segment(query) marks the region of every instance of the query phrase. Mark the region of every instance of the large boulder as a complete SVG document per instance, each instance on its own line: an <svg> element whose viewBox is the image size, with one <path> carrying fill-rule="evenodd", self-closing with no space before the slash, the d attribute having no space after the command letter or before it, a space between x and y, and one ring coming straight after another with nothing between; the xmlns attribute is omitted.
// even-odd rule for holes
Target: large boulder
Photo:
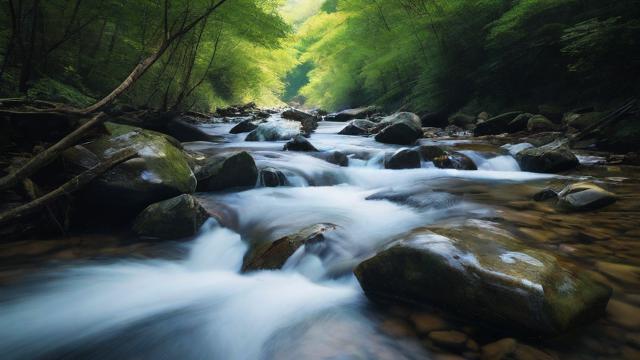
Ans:
<svg viewBox="0 0 640 360"><path fill-rule="evenodd" d="M615 203L617 199L613 193L609 192L594 184L586 182L582 182L578 183L572 184L564 188L558 195L558 201L556 205L561 209L567 211L585 211L594 210Z"/></svg>
<svg viewBox="0 0 640 360"><path fill-rule="evenodd" d="M510 233L489 222L470 220L459 226L438 227L418 229L373 257L359 264L355 270L355 274L367 296L375 300L379 299L438 306L466 316L493 324L500 328L526 332L539 335L549 335L561 333L594 320L603 315L611 293L611 289L591 279L587 273L560 259L550 252L527 247Z"/></svg>
<svg viewBox="0 0 640 360"><path fill-rule="evenodd" d="M511 133L515 133L517 132L526 130L528 125L529 121L535 115L528 113L524 113L519 115L507 125L507 132Z"/></svg>
<svg viewBox="0 0 640 360"><path fill-rule="evenodd" d="M448 148L441 146L427 145L419 146L419 152L425 161L431 161L436 167L444 169L471 170L477 170L477 167L473 161L467 156L459 152L453 151Z"/></svg>
<svg viewBox="0 0 640 360"><path fill-rule="evenodd" d="M370 130L376 127L377 124L371 121L362 119L358 119L350 121L346 127L341 130L338 134L345 135L365 135L369 134Z"/></svg>
<svg viewBox="0 0 640 360"><path fill-rule="evenodd" d="M165 131L159 130L165 132L178 140L182 142L204 141L208 141L210 142L219 140L219 137L212 135L208 134L204 131L196 126L178 118L174 118L167 122L166 129Z"/></svg>
<svg viewBox="0 0 640 360"><path fill-rule="evenodd" d="M576 168L579 164L577 157L571 152L565 142L559 141L554 142L537 148L530 148L520 151L515 155L521 169L525 171L544 173L555 173L570 170Z"/></svg>
<svg viewBox="0 0 640 360"><path fill-rule="evenodd" d="M186 193L193 193L196 188L196 179L188 163L186 154L179 147L180 143L164 135L151 131L125 125L106 123L105 125L110 135L105 136L93 141L67 149L62 156L65 165L72 175L91 168L121 150L127 148L137 149L138 156L111 169L93 181L78 194L80 209L84 208L83 203L89 211L117 220L129 220L150 204Z"/></svg>
<svg viewBox="0 0 640 360"><path fill-rule="evenodd" d="M331 121L344 122L349 121L355 119L362 119L367 118L377 112L377 108L374 106L370 106L368 107L364 107L344 110L337 113L327 115L324 120Z"/></svg>
<svg viewBox="0 0 640 360"><path fill-rule="evenodd" d="M325 233L335 230L337 226L330 224L318 224L303 229L293 234L284 237L272 242L267 242L253 248L245 255L242 270L244 272L262 270L274 270L281 269L289 258L303 245L310 245L316 243L323 242Z"/></svg>
<svg viewBox="0 0 640 360"><path fill-rule="evenodd" d="M382 143L402 145L411 145L423 135L422 131L420 118L415 114L407 112L400 112L384 118L379 125L383 128L376 136L375 140Z"/></svg>
<svg viewBox="0 0 640 360"><path fill-rule="evenodd" d="M509 124L518 116L523 113L519 111L507 113L491 118L486 121L477 124L476 128L474 130L474 136L491 135L499 134L504 133L508 131Z"/></svg>
<svg viewBox="0 0 640 360"><path fill-rule="evenodd" d="M583 130L598 123L605 115L605 113L599 112L587 112L585 113L568 113L564 115L563 121L568 127L579 130Z"/></svg>
<svg viewBox="0 0 640 360"><path fill-rule="evenodd" d="M306 138L301 135L298 135L285 144L283 148L284 151L296 151L309 152L313 151L314 152L318 151Z"/></svg>
<svg viewBox="0 0 640 360"><path fill-rule="evenodd" d="M258 171L254 159L249 153L243 151L239 152L224 153L206 159L196 166L196 176L198 180L197 191L218 191L238 187L252 187L256 185L258 178Z"/></svg>
<svg viewBox="0 0 640 360"><path fill-rule="evenodd" d="M401 149L397 151L386 161L385 166L388 169L406 169L421 168L421 157L419 152L415 150L411 149Z"/></svg>
<svg viewBox="0 0 640 360"><path fill-rule="evenodd" d="M344 152L333 150L335 151L331 151L319 152L311 155L315 157L323 160L335 165L346 167L349 165L349 158Z"/></svg>
<svg viewBox="0 0 640 360"><path fill-rule="evenodd" d="M201 206L196 198L188 194L184 194L179 196L153 204L149 206L139 214L134 223L133 228L134 232L140 236L163 239L177 239L189 237L195 235L203 224L209 217L207 211Z"/></svg>
<svg viewBox="0 0 640 360"><path fill-rule="evenodd" d="M237 134L241 133L250 132L254 130L258 127L251 119L245 119L236 125L230 130L230 134Z"/></svg>
<svg viewBox="0 0 640 360"><path fill-rule="evenodd" d="M256 129L250 132L245 139L245 141L274 141L289 140L300 134L302 126L299 122L285 120L281 121L271 121L259 124Z"/></svg>

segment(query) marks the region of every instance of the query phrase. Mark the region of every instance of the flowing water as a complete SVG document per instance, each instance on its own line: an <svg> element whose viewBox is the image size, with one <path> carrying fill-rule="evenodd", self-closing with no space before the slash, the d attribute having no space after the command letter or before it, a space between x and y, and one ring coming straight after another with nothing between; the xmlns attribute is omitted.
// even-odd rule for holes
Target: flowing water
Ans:
<svg viewBox="0 0 640 360"><path fill-rule="evenodd" d="M509 335L452 317L437 310L373 305L364 295L352 273L353 267L412 228L462 219L491 219L517 233L529 246L548 249L582 265L597 278L615 288L606 318L572 334L553 340L523 339L559 358L637 358L640 347L640 212L640 172L634 169L600 166L592 156L581 158L587 166L577 173L558 176L522 172L508 150L470 139L420 140L424 144L449 144L470 157L478 167L477 171L443 170L425 162L419 170L385 170L384 157L400 148L377 143L370 138L336 135L345 124L323 122L310 140L322 152L341 151L350 157L349 167L338 167L313 154L280 151L284 142L243 142L246 134L230 135L231 123L206 126L208 133L224 136L223 144L189 143L186 148L206 154L239 149L251 151L259 167L273 167L285 172L289 186L275 188L257 187L247 191L197 194L204 204L220 213L219 223L210 219L195 240L180 244L133 244L110 240L94 246L93 251L77 250L88 241L13 244L0 248L0 259L43 259L29 264L29 276L24 277L20 270L24 263L2 266L7 278L0 297L0 358L9 359L298 359L425 359L443 357L449 352L426 341L410 320L416 312L436 314L452 329L463 330L482 345ZM303 246L289 259L281 271L239 272L246 249L264 241L272 241L318 222L338 225L323 243ZM547 186L559 187L584 178L595 181L619 195L619 202L600 211L573 215L557 213L548 203L534 203L530 195ZM422 202L407 204L366 198L382 191L429 194ZM460 355L477 359L478 353L473 347Z"/></svg>

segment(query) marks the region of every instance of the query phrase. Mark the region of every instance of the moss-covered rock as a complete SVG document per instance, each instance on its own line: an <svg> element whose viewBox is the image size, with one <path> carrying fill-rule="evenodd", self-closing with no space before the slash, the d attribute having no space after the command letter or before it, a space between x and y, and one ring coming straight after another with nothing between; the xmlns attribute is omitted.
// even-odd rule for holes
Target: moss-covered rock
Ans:
<svg viewBox="0 0 640 360"><path fill-rule="evenodd" d="M134 232L141 236L162 239L177 239L189 237L195 235L200 228L209 217L205 209L201 206L196 198L188 194L184 194L179 196L153 204L149 206L139 214L134 223L133 228Z"/></svg>
<svg viewBox="0 0 640 360"><path fill-rule="evenodd" d="M248 153L243 151L241 152L232 152L220 154L206 159L199 164L196 169L196 175L198 182L198 191L218 191L238 187L254 187L258 179L258 170L253 157Z"/></svg>
<svg viewBox="0 0 640 360"><path fill-rule="evenodd" d="M461 153L452 150L446 147L441 146L423 145L418 150L424 160L433 162L436 167L444 169L473 170L477 170L477 167L473 161L467 156Z"/></svg>
<svg viewBox="0 0 640 360"><path fill-rule="evenodd" d="M558 195L557 207L566 211L585 211L594 210L615 203L617 199L613 193L609 192L594 184L586 182L572 184L564 188Z"/></svg>
<svg viewBox="0 0 640 360"><path fill-rule="evenodd" d="M324 234L337 228L332 224L317 224L312 226L305 228L295 233L279 239L271 243L266 243L256 246L249 251L244 259L242 270L244 272L260 270L274 270L281 269L289 258L302 246L306 244L316 243L324 241Z"/></svg>
<svg viewBox="0 0 640 360"><path fill-rule="evenodd" d="M73 147L63 153L63 157L68 169L75 173L91 168L124 148L133 148L137 150L139 157L127 161L115 167L95 180L80 193L80 200L94 208L92 211L106 211L114 218L132 217L150 204L186 193L193 193L196 188L196 179L188 164L186 156L182 150L174 145L176 141L165 135L129 126L110 123L106 123L106 127L110 134L91 142Z"/></svg>
<svg viewBox="0 0 640 360"><path fill-rule="evenodd" d="M527 247L510 233L489 222L470 220L459 226L436 227L417 229L375 256L356 266L355 274L366 294L375 300L382 299L413 303L435 305L467 317L482 320L500 327L535 334L557 334L594 320L603 314L611 294L611 289L591 279L586 273L548 252Z"/></svg>
<svg viewBox="0 0 640 360"><path fill-rule="evenodd" d="M548 119L542 115L535 115L528 120L527 125L527 130L531 132L543 132L552 131L556 129L555 124Z"/></svg>

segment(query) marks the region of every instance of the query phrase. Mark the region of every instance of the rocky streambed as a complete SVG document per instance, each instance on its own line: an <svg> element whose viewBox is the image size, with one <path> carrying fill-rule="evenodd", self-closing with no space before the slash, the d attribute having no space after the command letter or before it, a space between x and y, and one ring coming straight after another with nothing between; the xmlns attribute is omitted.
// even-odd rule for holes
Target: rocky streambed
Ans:
<svg viewBox="0 0 640 360"><path fill-rule="evenodd" d="M108 135L74 147L63 155L68 171L80 171L124 146L135 146L140 156L115 168L81 193L73 207L79 216L98 213L114 224L131 223L130 229L104 236L77 236L43 241L26 240L1 244L3 289L0 305L0 351L9 358L216 358L233 359L368 358L385 359L632 359L640 357L640 230L640 168L608 162L600 153L575 149L556 128L535 115L510 114L479 121L456 115L447 129L426 127L425 121L410 112L378 117L374 108L360 108L325 117L294 110L271 113L258 111L250 117L229 109L226 118L195 122L158 133L128 124L107 123ZM502 135L493 124L512 128L516 134Z"/></svg>

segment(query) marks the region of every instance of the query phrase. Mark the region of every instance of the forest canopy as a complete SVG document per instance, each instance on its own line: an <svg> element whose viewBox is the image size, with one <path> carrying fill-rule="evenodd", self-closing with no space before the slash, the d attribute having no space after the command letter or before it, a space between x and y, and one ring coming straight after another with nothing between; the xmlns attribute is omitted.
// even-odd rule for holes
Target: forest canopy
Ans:
<svg viewBox="0 0 640 360"><path fill-rule="evenodd" d="M389 110L406 109L417 112L438 111L452 112L462 108L505 109L547 103L570 106L586 103L605 103L637 93L640 63L640 2L633 0L610 2L590 0L229 0L199 20L216 3L211 0L9 0L0 10L0 91L5 98L23 96L58 101L82 108L96 102L120 84L135 67L161 49L165 35L176 33L187 24L196 23L169 45L118 101L161 109L193 109L208 111L222 105L254 101L261 105L280 105L284 102L330 110L374 104Z"/></svg>

